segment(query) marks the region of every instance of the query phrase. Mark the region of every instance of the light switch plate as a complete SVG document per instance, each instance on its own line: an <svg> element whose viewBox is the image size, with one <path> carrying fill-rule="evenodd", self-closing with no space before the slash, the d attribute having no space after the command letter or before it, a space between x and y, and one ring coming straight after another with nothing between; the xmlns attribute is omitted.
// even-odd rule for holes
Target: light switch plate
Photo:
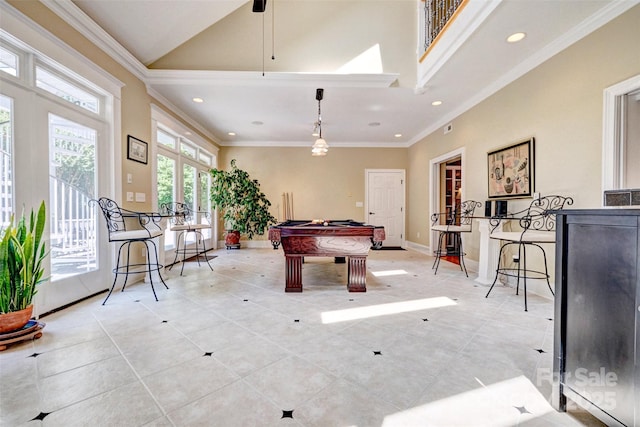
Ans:
<svg viewBox="0 0 640 427"><path fill-rule="evenodd" d="M127 202L133 202L134 200L134 193L132 192L127 192L126 194L126 198Z"/></svg>
<svg viewBox="0 0 640 427"><path fill-rule="evenodd" d="M140 193L136 192L135 195L135 201L138 202L145 202L146 200L146 194L144 193Z"/></svg>

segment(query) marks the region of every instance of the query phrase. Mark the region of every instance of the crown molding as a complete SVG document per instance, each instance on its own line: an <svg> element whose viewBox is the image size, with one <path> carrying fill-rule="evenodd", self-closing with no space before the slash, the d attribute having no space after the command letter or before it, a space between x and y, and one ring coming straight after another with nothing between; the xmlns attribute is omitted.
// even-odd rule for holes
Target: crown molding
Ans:
<svg viewBox="0 0 640 427"><path fill-rule="evenodd" d="M70 0L41 0L41 2L95 45L105 52L116 61L142 81L146 81L146 76L147 68L109 34L99 26L87 15L83 12Z"/></svg>
<svg viewBox="0 0 640 427"><path fill-rule="evenodd" d="M353 87L376 88L387 88L394 84L399 77L399 73L361 74L337 74L305 73L267 72L263 76L262 72L244 71L175 70L165 70L147 69L146 80L149 85L177 84L194 85L216 85L233 86L237 85L248 86L261 86L328 87Z"/></svg>
<svg viewBox="0 0 640 427"><path fill-rule="evenodd" d="M286 142L278 141L228 141L219 143L220 146L229 147L302 147L310 149L313 144L312 140L307 141ZM387 142L379 143L363 142L338 142L334 143L329 143L329 149L338 148L409 148L409 143Z"/></svg>

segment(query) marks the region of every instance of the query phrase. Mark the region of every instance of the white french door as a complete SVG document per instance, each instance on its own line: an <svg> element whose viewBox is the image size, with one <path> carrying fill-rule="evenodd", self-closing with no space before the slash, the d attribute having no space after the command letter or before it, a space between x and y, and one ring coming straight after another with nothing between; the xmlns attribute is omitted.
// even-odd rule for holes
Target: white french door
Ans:
<svg viewBox="0 0 640 427"><path fill-rule="evenodd" d="M36 313L41 314L99 292L109 286L111 277L108 258L109 245L94 210L89 208L88 200L102 194L108 194L108 149L106 125L102 122L52 99L8 82L3 81L1 92L3 108L10 107L11 166L13 210L18 216L23 210L27 214L44 200L47 209L46 244L49 254L47 258L45 275L49 280L40 286L35 301Z"/></svg>

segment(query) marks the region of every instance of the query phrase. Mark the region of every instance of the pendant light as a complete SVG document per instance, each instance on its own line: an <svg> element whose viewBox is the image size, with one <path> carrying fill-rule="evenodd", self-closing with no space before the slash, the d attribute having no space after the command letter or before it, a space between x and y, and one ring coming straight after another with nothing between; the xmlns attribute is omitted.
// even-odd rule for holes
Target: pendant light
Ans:
<svg viewBox="0 0 640 427"><path fill-rule="evenodd" d="M318 138L315 142L312 147L312 156L326 156L329 147L327 143L322 137L321 101L323 98L323 89L319 87L316 91L316 99L318 102L318 119L315 125L317 126L318 132Z"/></svg>

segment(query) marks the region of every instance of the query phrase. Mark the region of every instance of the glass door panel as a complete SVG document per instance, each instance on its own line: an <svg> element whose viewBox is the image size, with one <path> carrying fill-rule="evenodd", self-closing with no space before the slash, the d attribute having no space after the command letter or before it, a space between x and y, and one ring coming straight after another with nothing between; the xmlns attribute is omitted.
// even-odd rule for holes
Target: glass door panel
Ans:
<svg viewBox="0 0 640 427"><path fill-rule="evenodd" d="M207 212L209 216L201 215L199 219L202 224L212 225L210 196L211 176L207 171L199 171L199 197L198 210L202 212ZM207 248L211 247L209 240L211 237L211 228L201 230L207 242Z"/></svg>
<svg viewBox="0 0 640 427"><path fill-rule="evenodd" d="M6 96L0 95L0 229L4 228L10 221L11 215L14 211L13 194L13 159L12 155L13 151L12 147L13 137L13 99Z"/></svg>
<svg viewBox="0 0 640 427"><path fill-rule="evenodd" d="M176 161L173 159L163 155L159 154L157 156L157 177L156 181L157 185L158 201L158 207L162 206L163 204L170 203L176 200ZM175 233L168 231L171 225L169 220L167 222L167 229L164 235L164 245L165 251L175 248Z"/></svg>
<svg viewBox="0 0 640 427"><path fill-rule="evenodd" d="M197 201L196 186L196 169L194 166L185 163L183 166L183 203L190 207L194 210L197 210L196 199ZM189 244L195 242L195 233L185 233L186 242Z"/></svg>
<svg viewBox="0 0 640 427"><path fill-rule="evenodd" d="M97 269L97 245L96 232L97 220L96 213L89 205L89 200L96 198L96 152L97 130L49 113L49 151L50 161L49 188L50 242L51 280L55 281L61 278L92 271Z"/></svg>

